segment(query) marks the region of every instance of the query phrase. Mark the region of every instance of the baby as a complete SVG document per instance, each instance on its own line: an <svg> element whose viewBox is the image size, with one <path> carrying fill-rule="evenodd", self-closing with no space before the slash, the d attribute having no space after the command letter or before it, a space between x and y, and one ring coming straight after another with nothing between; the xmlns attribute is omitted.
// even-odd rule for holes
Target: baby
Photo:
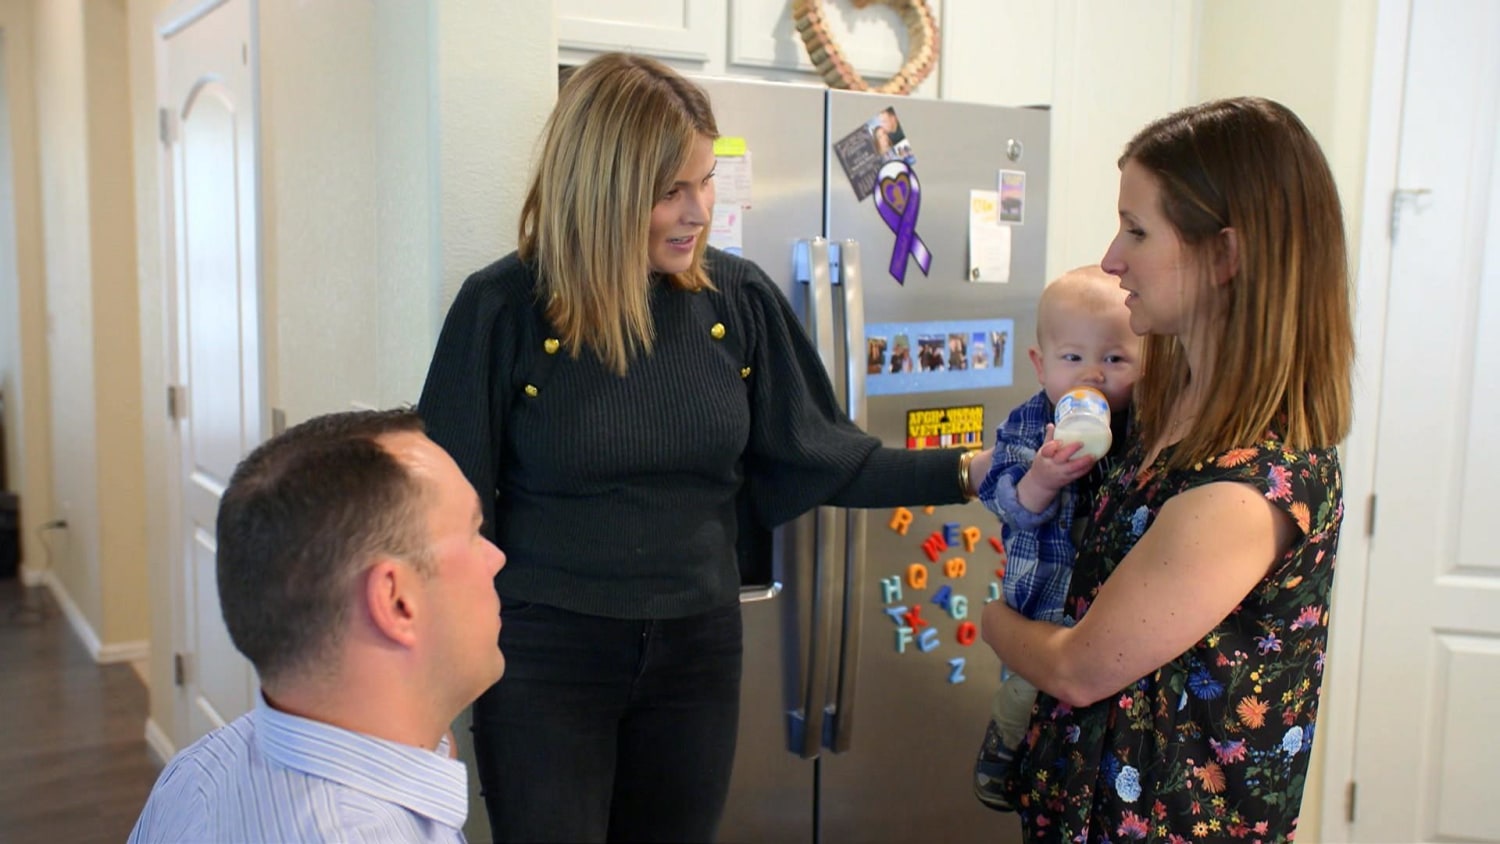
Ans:
<svg viewBox="0 0 1500 844"><path fill-rule="evenodd" d="M1034 397L1015 409L997 433L993 464L978 492L982 503L1000 518L1008 563L1000 584L1007 604L1029 618L1061 623L1077 543L1073 534L1075 516L1087 517L1096 494L1124 446L1132 389L1139 375L1140 340L1130 329L1125 295L1116 278L1094 265L1067 272L1045 288L1037 307L1037 344L1028 351L1042 388ZM975 795L988 807L1001 811L1012 810L1002 792L1002 777L1028 726L1037 688L1018 675L1004 671L975 768ZM1052 441L1053 411L1058 398L1079 385L1095 388L1106 396L1111 410L1113 445L1099 462L1080 454L1077 444L1062 445Z"/></svg>

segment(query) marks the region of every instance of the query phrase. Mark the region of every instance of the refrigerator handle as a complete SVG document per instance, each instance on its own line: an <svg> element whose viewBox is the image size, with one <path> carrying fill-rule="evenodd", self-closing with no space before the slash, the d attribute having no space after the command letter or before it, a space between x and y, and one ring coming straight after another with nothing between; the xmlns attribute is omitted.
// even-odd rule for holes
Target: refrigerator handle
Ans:
<svg viewBox="0 0 1500 844"><path fill-rule="evenodd" d="M832 708L832 723L824 742L834 753L850 750L854 724L856 690L862 632L862 604L865 589L866 525L868 514L864 509L853 508L845 511L846 530L842 625L838 662L836 698ZM867 429L869 422L866 391L867 364L864 309L859 242L846 239L840 246L846 356L847 410L854 424Z"/></svg>
<svg viewBox="0 0 1500 844"><path fill-rule="evenodd" d="M842 257L839 283L842 288L844 301L844 318L847 382L847 410L853 422L862 428L867 427L868 415L866 392L867 365L864 306L862 286L860 243L854 240L844 240L838 247Z"/></svg>
<svg viewBox="0 0 1500 844"><path fill-rule="evenodd" d="M815 545L805 668L797 710L788 713L789 749L803 758L817 758L824 743L824 724L827 714L830 655L834 633L832 597L836 583L837 509L820 507L801 518L813 520ZM798 279L808 284L807 328L824 366L831 372L835 359L835 340L832 327L832 293L829 266L829 244L825 238L817 237L797 244L796 262Z"/></svg>
<svg viewBox="0 0 1500 844"><path fill-rule="evenodd" d="M836 343L833 327L832 286L830 255L831 250L829 242L820 236L805 242L808 253L808 273L804 281L808 286L807 328L824 367L830 374L834 372Z"/></svg>

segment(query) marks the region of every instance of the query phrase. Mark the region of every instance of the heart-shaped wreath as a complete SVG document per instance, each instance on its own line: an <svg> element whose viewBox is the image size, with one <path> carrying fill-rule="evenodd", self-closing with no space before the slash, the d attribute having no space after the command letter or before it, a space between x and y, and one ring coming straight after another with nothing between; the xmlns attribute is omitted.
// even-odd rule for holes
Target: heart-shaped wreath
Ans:
<svg viewBox="0 0 1500 844"><path fill-rule="evenodd" d="M929 75L937 63L940 39L937 24L925 0L852 0L854 7L863 9L876 1L889 6L900 15L909 32L909 46L906 61L896 75L882 84L873 88L848 61L832 37L823 14L823 0L794 0L792 16L809 56L825 83L834 88L902 95L909 93Z"/></svg>

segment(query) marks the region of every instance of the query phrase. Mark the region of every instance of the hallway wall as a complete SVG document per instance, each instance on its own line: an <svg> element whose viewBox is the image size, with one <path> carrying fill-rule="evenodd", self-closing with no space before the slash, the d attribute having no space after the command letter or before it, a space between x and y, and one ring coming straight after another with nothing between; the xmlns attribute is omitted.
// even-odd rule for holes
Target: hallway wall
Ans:
<svg viewBox="0 0 1500 844"><path fill-rule="evenodd" d="M139 334L135 318L133 185L128 113L124 0L58 0L34 5L37 124L41 154L42 240L46 274L47 356L50 374L53 491L50 516L68 522L54 542L49 579L61 589L60 600L89 649L102 661L143 657L148 634L145 548Z"/></svg>
<svg viewBox="0 0 1500 844"><path fill-rule="evenodd" d="M0 0L0 38L4 38L4 85L8 109L14 251L6 260L13 260L14 280L14 336L11 348L18 357L7 364L1 363L6 400L6 431L10 485L22 498L21 550L25 576L38 576L48 560L36 528L52 518L52 485L49 380L46 350L45 274L43 270L38 138L35 95L32 0ZM0 331L11 327L0 323Z"/></svg>

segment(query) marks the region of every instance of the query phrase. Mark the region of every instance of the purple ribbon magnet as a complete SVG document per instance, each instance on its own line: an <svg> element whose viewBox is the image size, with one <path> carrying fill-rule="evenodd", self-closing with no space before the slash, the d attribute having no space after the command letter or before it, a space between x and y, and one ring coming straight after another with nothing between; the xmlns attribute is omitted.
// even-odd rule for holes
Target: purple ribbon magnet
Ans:
<svg viewBox="0 0 1500 844"><path fill-rule="evenodd" d="M932 255L916 231L921 197L920 184L917 175L907 162L897 159L885 163L878 173L874 195L876 208L885 223L896 235L889 271L896 281L903 285L909 257L915 259L923 274L928 275Z"/></svg>

